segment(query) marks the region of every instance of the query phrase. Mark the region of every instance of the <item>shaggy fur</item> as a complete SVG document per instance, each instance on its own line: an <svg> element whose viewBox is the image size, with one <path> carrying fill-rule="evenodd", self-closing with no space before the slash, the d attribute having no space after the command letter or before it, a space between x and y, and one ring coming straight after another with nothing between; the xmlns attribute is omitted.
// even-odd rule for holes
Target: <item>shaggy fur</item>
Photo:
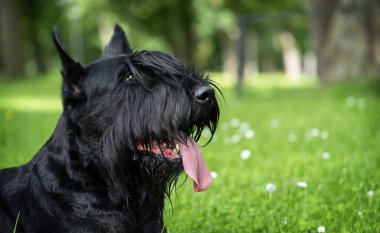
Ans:
<svg viewBox="0 0 380 233"><path fill-rule="evenodd" d="M133 51L121 27L116 25L113 37L100 58L84 68L67 54L58 38L57 29L53 30L53 40L57 48L62 64L63 83L62 88L63 112L51 137L30 162L19 167L5 169L0 171L0 233L12 232L18 215L17 232L37 233L54 232L108 232L164 232L163 215L165 193L167 197L184 168L180 159L169 159L161 155L151 153L148 148L143 151L137 149L138 143L150 147L152 140L160 144L174 145L176 141L186 142L188 137L197 141L203 129L209 128L213 136L219 117L219 110L214 90L219 91L208 78L189 68L170 55L156 51Z"/></svg>

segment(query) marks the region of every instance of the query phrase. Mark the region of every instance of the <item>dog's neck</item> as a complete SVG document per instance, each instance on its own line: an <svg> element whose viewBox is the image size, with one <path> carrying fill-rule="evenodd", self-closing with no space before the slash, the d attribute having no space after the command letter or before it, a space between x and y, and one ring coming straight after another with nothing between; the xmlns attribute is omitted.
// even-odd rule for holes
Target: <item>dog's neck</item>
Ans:
<svg viewBox="0 0 380 233"><path fill-rule="evenodd" d="M59 119L53 134L47 143L50 147L49 149L53 150L56 153L60 154L64 151L68 151L70 147L68 138L66 137L67 133L67 120L65 116L61 115Z"/></svg>
<svg viewBox="0 0 380 233"><path fill-rule="evenodd" d="M72 132L76 128L67 116L62 115L59 120L53 134L45 146L51 151L50 160L53 163L63 164L69 178L68 182L74 181L82 183L82 189L89 188L96 192L107 195L111 203L117 205L124 203L139 203L136 208L147 203L157 202L163 208L164 197L168 189L167 184L168 180L162 179L158 183L154 183L147 178L153 178L151 174L147 174L146 168L142 166L143 159L137 161L130 159L126 159L120 163L118 167L119 171L111 175L107 166L102 159L100 144L100 139L93 138L89 138L77 132ZM115 178L115 174L119 176ZM126 157L129 155L122 155Z"/></svg>
<svg viewBox="0 0 380 233"><path fill-rule="evenodd" d="M49 171L51 176L57 176L56 173L60 173L60 177L64 177L59 184L54 182L54 188L50 183L40 179L41 185L51 193L57 193L59 196L61 191L71 190L73 200L77 198L85 202L85 206L97 206L97 203L107 203L106 207L107 211L114 213L120 213L123 215L134 216L136 227L142 226L153 219L152 225L156 226L161 229L163 228L163 214L165 193L164 189L165 185L152 187L151 185L157 185L137 178L140 177L147 177L147 174L139 175L143 170L139 166L138 161L132 161L137 164L127 165L121 165L120 168L126 169L122 178L122 181L113 179L106 166L103 164L99 154L93 154L95 150L99 152L99 148L93 148L97 143L89 144L85 141L89 139L75 137L73 133L68 130L73 129L72 125L68 126L71 122L67 119L65 115L61 115L53 135L41 150L41 152L49 151L48 156L47 163L44 168L38 167L38 173ZM40 160L41 156L46 156L46 153L39 153L34 159L36 165ZM104 206L92 207L98 210L94 210L102 213ZM64 205L70 205L70 203L64 203Z"/></svg>

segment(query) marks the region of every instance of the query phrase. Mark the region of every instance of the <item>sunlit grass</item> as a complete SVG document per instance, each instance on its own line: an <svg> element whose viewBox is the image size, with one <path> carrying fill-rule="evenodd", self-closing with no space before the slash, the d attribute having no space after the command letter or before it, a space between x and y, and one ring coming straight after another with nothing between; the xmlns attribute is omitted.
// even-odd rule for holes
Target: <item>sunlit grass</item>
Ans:
<svg viewBox="0 0 380 233"><path fill-rule="evenodd" d="M317 82L287 83L281 76L278 84L274 76L266 80L248 80L242 94L239 98L231 91L232 82L224 87L226 104L222 106L222 114L221 123L217 133L217 140L202 150L211 170L217 174L212 187L204 193L193 193L190 182L179 190L179 199L174 198L173 214L167 214L168 229L173 232L316 232L323 229L327 232L380 232L379 197L380 125L380 92L375 87L380 83L364 82L345 83L328 88L319 89ZM240 127L246 123L254 133L254 137L250 138L239 135ZM369 198L367 193L374 189L374 198ZM216 77L218 81L224 85L223 78Z"/></svg>
<svg viewBox="0 0 380 233"><path fill-rule="evenodd" d="M28 161L34 155L50 136L61 112L62 106L60 99L60 86L61 78L58 70L48 75L42 76L35 76L26 78L21 81L20 80L4 81L0 82L0 168L19 165Z"/></svg>
<svg viewBox="0 0 380 233"><path fill-rule="evenodd" d="M194 193L190 179L177 190L178 198L172 196L173 206L172 211L167 211L165 216L167 228L171 232L317 232L323 229L327 232L380 232L380 191L379 187L380 173L380 90L378 82L352 82L321 89L316 81L306 81L299 84L289 83L282 76L270 75L251 80L247 79L241 96L237 97L233 91L233 79L221 74L212 74L221 85L225 96L225 103L221 103L222 115L216 139L203 149L204 157L215 178L210 189L202 193ZM11 82L0 82L0 167L14 166L28 161L52 133L61 111L61 105L59 99L59 74L54 77L41 77L25 81Z"/></svg>
<svg viewBox="0 0 380 233"><path fill-rule="evenodd" d="M258 90L265 90L270 91L271 89L278 88L286 89L293 88L316 88L319 86L319 82L315 77L303 75L301 78L300 82L292 82L287 79L285 73L263 73L261 74L251 75L243 77L243 86L248 87L253 87ZM210 75L213 80L220 84L225 88L234 88L236 85L236 76L234 75L223 73L211 73Z"/></svg>
<svg viewBox="0 0 380 233"><path fill-rule="evenodd" d="M23 96L19 96L15 95L17 96L12 96L4 97L0 98L0 104L1 104L0 108L5 109L17 111L32 112L42 112L46 111L51 112L56 112L61 111L62 108L60 99L56 98L41 97Z"/></svg>
<svg viewBox="0 0 380 233"><path fill-rule="evenodd" d="M10 111L33 112L57 112L61 111L60 90L59 88L61 79L58 70L52 73L52 74L41 77L37 76L30 77L22 81L14 80L16 81L6 81L0 82L0 109Z"/></svg>
<svg viewBox="0 0 380 233"><path fill-rule="evenodd" d="M17 231L17 227L19 219L20 212L18 212L15 224L14 225L13 233L16 233Z"/></svg>

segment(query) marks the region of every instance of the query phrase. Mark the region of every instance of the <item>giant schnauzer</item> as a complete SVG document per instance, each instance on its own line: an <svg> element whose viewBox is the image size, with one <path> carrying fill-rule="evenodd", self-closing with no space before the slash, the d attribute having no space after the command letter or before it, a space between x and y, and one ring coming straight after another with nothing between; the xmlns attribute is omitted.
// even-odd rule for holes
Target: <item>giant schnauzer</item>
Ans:
<svg viewBox="0 0 380 233"><path fill-rule="evenodd" d="M73 60L65 50L58 37L57 28L53 29L53 39L61 61L63 82L62 87L63 112L51 137L30 162L19 167L5 169L0 171L0 233L11 232L16 228L17 232L37 233L54 232L108 232L165 232L163 220L164 199L169 196L183 170L194 181L194 191L202 191L208 188L212 180L197 143L203 130L207 128L211 131L211 139L215 132L219 117L219 111L216 92L221 92L209 78L186 66L175 58L165 53L156 51L133 51L122 28L116 24L112 38L99 59L85 67Z"/></svg>

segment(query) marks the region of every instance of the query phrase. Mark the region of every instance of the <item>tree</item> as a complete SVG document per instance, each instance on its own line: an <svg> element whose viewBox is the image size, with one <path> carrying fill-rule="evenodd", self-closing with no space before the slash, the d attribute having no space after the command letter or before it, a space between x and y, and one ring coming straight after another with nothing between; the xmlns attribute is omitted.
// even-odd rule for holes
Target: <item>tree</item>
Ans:
<svg viewBox="0 0 380 233"><path fill-rule="evenodd" d="M361 76L365 74L369 75L378 72L380 68L380 34L378 33L380 29L380 20L376 11L380 10L380 2L371 0L311 0L309 5L310 13L312 37L314 41L314 47L317 55L318 67L318 74L324 84L335 82Z"/></svg>
<svg viewBox="0 0 380 233"><path fill-rule="evenodd" d="M18 2L14 0L2 0L0 3L0 19L1 53L1 59L2 67L4 74L9 75L22 75L24 72L24 52L20 35L21 35L20 30L18 6Z"/></svg>

